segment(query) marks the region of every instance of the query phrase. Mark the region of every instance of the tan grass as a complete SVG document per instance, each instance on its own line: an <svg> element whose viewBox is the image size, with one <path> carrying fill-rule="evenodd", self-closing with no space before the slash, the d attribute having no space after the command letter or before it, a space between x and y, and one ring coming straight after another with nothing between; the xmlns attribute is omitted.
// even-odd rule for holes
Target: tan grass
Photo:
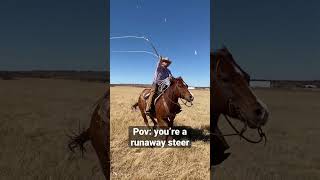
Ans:
<svg viewBox="0 0 320 180"><path fill-rule="evenodd" d="M228 137L227 140L229 142L231 155L223 164L215 169L213 179L240 180L320 180L320 156L319 151L320 123L319 119L320 111L320 92L300 89L292 90L270 89L255 89L256 94L267 104L271 114L269 121L264 129L267 134L268 142L265 147L263 144L251 144L240 140L239 137ZM222 120L220 125L225 133L232 131L228 125ZM252 137L256 137L256 133L249 133Z"/></svg>
<svg viewBox="0 0 320 180"><path fill-rule="evenodd" d="M0 92L1 96L0 105L0 179L7 180L14 180L23 179L30 180L37 179L81 180L96 179L94 180L104 179L97 157L90 143L86 144L87 151L82 159L80 153L71 154L67 146L68 138L66 135L71 129L78 133L78 121L81 121L81 127L88 127L93 109L92 106L100 96L102 96L105 90L105 85L101 83L93 83L68 80L28 79L22 79L18 80L6 81L0 80Z"/></svg>
<svg viewBox="0 0 320 180"><path fill-rule="evenodd" d="M92 110L92 106L105 90L105 84L67 80L29 79L8 81L0 80L0 179L50 179L73 180L104 179L95 153L90 144L86 144L87 150L83 159L79 153L75 154L70 153L66 146L68 139L64 133L70 129L77 130L79 119L82 127L88 127ZM320 176L319 130L320 124L319 118L320 110L320 95L319 91L296 90L260 89L255 91L268 106L271 112L270 120L265 128L269 140L266 146L248 144L236 137L227 137L232 155L220 166L215 169L213 179L240 180L263 180L302 179L317 180ZM136 100L142 88L115 87L111 89L111 140L112 162L112 179L209 179L209 143L200 141L193 142L193 147L189 149L132 149L127 147L127 127L131 125L144 125L139 112L131 112L130 107ZM195 106L191 108L183 107L184 111L176 119L177 123L190 126L194 128L206 128L209 124L209 91L192 91L195 95ZM221 121L224 132L230 132L230 128Z"/></svg>
<svg viewBox="0 0 320 180"><path fill-rule="evenodd" d="M132 111L131 107L137 100L140 93L143 89L134 87L118 87L111 87L111 139L112 179L209 179L209 166L210 146L209 142L200 141L194 141L191 148L155 148L151 149L145 148L128 148L128 126L144 126L143 120L139 111ZM190 126L193 128L203 129L209 126L209 101L209 90L193 90L192 92L195 97L194 106L190 108L183 106L183 110L175 119L176 124Z"/></svg>

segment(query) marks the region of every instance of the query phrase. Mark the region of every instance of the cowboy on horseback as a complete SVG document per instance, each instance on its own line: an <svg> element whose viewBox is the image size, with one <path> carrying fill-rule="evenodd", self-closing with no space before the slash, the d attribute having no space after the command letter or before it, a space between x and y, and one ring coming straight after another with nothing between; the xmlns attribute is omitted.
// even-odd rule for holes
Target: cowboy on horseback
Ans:
<svg viewBox="0 0 320 180"><path fill-rule="evenodd" d="M148 115L152 114L151 113L152 105L154 98L159 86L162 82L164 80L168 78L168 77L172 77L171 71L168 68L172 62L168 59L170 58L165 58L160 56L157 66L154 76L152 87L150 91L150 95L148 99L147 98L146 113Z"/></svg>

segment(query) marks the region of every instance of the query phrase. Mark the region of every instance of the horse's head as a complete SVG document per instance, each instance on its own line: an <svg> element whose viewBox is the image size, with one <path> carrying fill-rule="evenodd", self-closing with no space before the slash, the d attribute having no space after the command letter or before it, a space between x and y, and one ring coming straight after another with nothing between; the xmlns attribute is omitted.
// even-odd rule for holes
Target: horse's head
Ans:
<svg viewBox="0 0 320 180"><path fill-rule="evenodd" d="M217 111L235 118L247 123L250 128L258 128L266 124L268 117L269 113L266 106L255 96L253 92L249 86L250 77L234 60L231 54L227 48L223 48L214 53L210 53L210 58L213 63L211 63L211 76L213 92L214 99L213 99L216 110Z"/></svg>
<svg viewBox="0 0 320 180"><path fill-rule="evenodd" d="M172 85L175 89L176 87L176 93L177 97L187 100L188 102L192 102L194 100L194 96L192 94L188 89L188 85L185 83L181 77L176 78L172 77L171 76L170 82L171 80L171 87Z"/></svg>

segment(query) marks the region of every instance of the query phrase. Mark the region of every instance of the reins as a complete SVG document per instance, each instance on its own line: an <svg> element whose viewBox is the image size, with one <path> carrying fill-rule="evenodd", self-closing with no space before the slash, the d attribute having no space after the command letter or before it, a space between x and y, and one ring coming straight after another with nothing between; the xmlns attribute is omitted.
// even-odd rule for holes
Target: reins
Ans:
<svg viewBox="0 0 320 180"><path fill-rule="evenodd" d="M164 92L163 96L164 94L165 96L165 93L167 98L167 100L168 98L170 102L174 104L179 106L180 107L179 99L180 99L183 104L188 107L192 107L193 105L193 104L191 101L189 106L187 103L189 102L186 100L185 103L182 99L182 98L178 98L178 102L177 103L172 100L168 95L168 93L167 95L166 92ZM176 85L175 88L177 88Z"/></svg>
<svg viewBox="0 0 320 180"><path fill-rule="evenodd" d="M187 107L192 107L193 105L193 103L191 101L189 106L187 103L188 103L187 99L185 102L181 99L180 99L183 104Z"/></svg>
<svg viewBox="0 0 320 180"><path fill-rule="evenodd" d="M248 142L253 143L260 143L264 138L265 142L264 145L266 145L267 139L265 134L260 127L256 129L259 135L259 139L258 140L254 140L247 138L249 137L244 136L245 131L246 132L248 124L247 120L244 118L243 117L239 111L238 114L244 122L244 127L240 130L239 130L233 125L231 121L228 117L227 115L223 114L223 115L232 129L236 132L235 133L225 134L210 133L213 135L221 137L230 136L239 136L244 139ZM231 108L232 104L231 103L231 99L228 100L229 113L231 112Z"/></svg>
<svg viewBox="0 0 320 180"><path fill-rule="evenodd" d="M264 138L265 142L264 145L266 145L267 139L265 134L260 127L256 129L258 130L257 131L259 135L259 139L258 140L254 140L247 138L249 137L244 136L244 132L246 131L247 127L247 123L245 123L245 125L241 130L240 132L232 123L228 117L229 116L224 115L224 116L228 123L231 127L236 133L229 134L225 134L221 135L213 133L215 134L212 135L219 136L233 136L237 135L244 139L248 142L252 143L256 144L254 143L260 143Z"/></svg>
<svg viewBox="0 0 320 180"><path fill-rule="evenodd" d="M164 91L166 92L163 92L162 96L164 103L163 101L166 110L168 114L171 114L169 108L168 110L166 99L168 99L170 103L177 105L179 107L181 107L179 103L179 99L181 99L182 102L185 106L190 107L194 104L191 102L191 105L188 105L186 100L186 102L183 102L181 98L178 97L178 102L174 102L169 96L167 92L169 90L170 86L169 84L169 87ZM175 86L174 88L176 89L177 87Z"/></svg>

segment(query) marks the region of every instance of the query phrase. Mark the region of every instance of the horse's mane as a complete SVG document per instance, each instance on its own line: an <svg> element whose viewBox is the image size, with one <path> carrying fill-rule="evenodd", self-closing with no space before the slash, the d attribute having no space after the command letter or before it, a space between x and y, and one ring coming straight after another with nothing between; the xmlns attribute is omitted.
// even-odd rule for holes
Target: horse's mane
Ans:
<svg viewBox="0 0 320 180"><path fill-rule="evenodd" d="M181 76L177 76L179 77L175 77L174 79L181 80L183 80Z"/></svg>
<svg viewBox="0 0 320 180"><path fill-rule="evenodd" d="M223 47L215 51L211 51L210 54L211 57L212 55L214 60L220 57L221 59L226 60L226 59L231 61L231 63L232 63L244 74L246 79L249 80L250 80L250 75L239 66L239 65L234 59L232 55L226 46L223 46Z"/></svg>
<svg viewBox="0 0 320 180"><path fill-rule="evenodd" d="M173 77L173 83L175 83L179 81L183 81L184 82L183 78L180 76L176 77Z"/></svg>

